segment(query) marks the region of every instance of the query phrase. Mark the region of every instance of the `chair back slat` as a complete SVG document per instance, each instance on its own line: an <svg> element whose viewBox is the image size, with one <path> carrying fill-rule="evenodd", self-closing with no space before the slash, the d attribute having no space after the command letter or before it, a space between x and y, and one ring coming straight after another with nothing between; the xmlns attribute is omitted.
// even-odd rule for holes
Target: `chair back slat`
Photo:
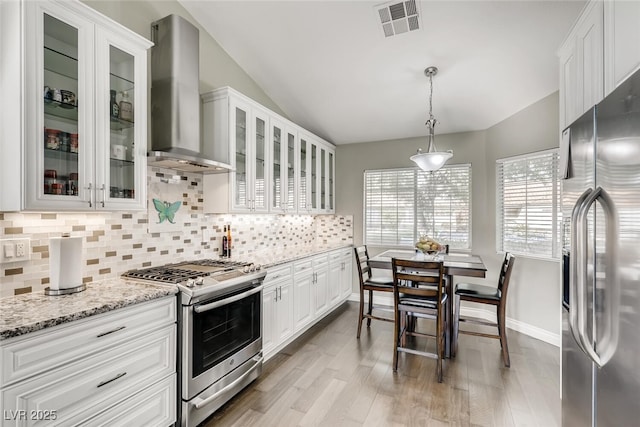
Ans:
<svg viewBox="0 0 640 427"><path fill-rule="evenodd" d="M437 296L438 303L442 300L444 268L443 262L427 261L417 261L392 258L392 267L394 279L394 297L398 297L399 293L410 295L429 297Z"/></svg>
<svg viewBox="0 0 640 427"><path fill-rule="evenodd" d="M506 293L507 293L511 275L513 267L515 261L515 257L511 253L507 252L504 259L501 267L500 274L498 280L498 288L501 292L502 298L506 298Z"/></svg>
<svg viewBox="0 0 640 427"><path fill-rule="evenodd" d="M359 246L354 248L354 251L356 259L356 264L358 268L359 278L361 285L369 279L371 278L371 270L369 266L369 259L368 252L366 246Z"/></svg>

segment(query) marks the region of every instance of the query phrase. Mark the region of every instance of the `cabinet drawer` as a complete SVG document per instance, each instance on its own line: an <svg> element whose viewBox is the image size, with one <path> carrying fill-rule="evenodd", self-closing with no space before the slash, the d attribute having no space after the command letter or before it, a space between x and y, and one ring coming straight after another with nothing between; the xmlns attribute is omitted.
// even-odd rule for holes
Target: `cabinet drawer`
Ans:
<svg viewBox="0 0 640 427"><path fill-rule="evenodd" d="M294 274L304 273L308 271L311 271L312 269L313 264L311 259L307 260L294 263Z"/></svg>
<svg viewBox="0 0 640 427"><path fill-rule="evenodd" d="M323 267L328 264L329 260L329 254L325 254L323 255L317 256L313 258L313 266L314 268Z"/></svg>
<svg viewBox="0 0 640 427"><path fill-rule="evenodd" d="M14 414L24 413L29 414L36 410L55 411L57 425L75 425L115 405L123 402L145 388L163 378L175 374L176 360L176 326L173 324L162 329L90 357L6 388L2 392L2 400L4 408ZM17 426L34 426L38 420L26 419L9 421L6 425Z"/></svg>
<svg viewBox="0 0 640 427"><path fill-rule="evenodd" d="M93 418L79 425L88 427L119 426L169 426L174 424L176 420L176 378L174 374L151 386L122 403L111 408Z"/></svg>
<svg viewBox="0 0 640 427"><path fill-rule="evenodd" d="M329 260L331 263L335 263L341 261L339 260L343 257L343 253L341 251L337 251L329 254Z"/></svg>
<svg viewBox="0 0 640 427"><path fill-rule="evenodd" d="M2 359L2 369L0 373L0 384L8 385L22 379L59 367L131 339L141 334L175 322L176 318L176 297L171 297L147 302L46 329L10 340L0 348Z"/></svg>
<svg viewBox="0 0 640 427"><path fill-rule="evenodd" d="M272 268L267 269L267 276L265 277L264 284L265 286L269 286L273 282L281 280L291 276L292 272L291 264L289 263L284 266L279 266Z"/></svg>

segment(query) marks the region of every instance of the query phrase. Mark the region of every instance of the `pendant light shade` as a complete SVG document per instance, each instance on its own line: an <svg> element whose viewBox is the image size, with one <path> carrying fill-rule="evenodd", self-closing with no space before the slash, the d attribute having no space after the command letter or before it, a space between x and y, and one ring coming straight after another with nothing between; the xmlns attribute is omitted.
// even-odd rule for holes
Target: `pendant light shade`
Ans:
<svg viewBox="0 0 640 427"><path fill-rule="evenodd" d="M452 151L438 151L435 145L435 141L434 129L437 122L434 117L432 111L432 105L433 85L432 80L433 76L437 74L438 70L436 67L428 67L425 71L425 75L429 77L430 83L429 110L429 118L426 123L425 123L428 129L428 148L427 152L423 152L422 149L418 149L418 153L410 157L410 160L414 161L423 171L434 171L440 169L453 155Z"/></svg>

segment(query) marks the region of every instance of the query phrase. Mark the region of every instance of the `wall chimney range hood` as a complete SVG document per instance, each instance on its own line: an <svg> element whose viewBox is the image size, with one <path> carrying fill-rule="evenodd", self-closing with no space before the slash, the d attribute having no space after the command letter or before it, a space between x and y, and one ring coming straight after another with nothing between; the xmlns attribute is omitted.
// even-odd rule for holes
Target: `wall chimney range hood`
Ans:
<svg viewBox="0 0 640 427"><path fill-rule="evenodd" d="M200 126L199 61L199 30L185 19L177 15L170 15L151 24L151 32L154 45L151 50L151 141L152 149L148 154L148 165L186 172L207 174L228 172L231 168L228 147L201 147Z"/></svg>

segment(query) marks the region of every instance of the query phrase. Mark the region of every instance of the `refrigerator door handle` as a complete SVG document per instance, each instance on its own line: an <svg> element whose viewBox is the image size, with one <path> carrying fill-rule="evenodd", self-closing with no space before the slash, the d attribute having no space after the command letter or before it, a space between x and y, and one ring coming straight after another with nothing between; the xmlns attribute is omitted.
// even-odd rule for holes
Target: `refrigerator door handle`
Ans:
<svg viewBox="0 0 640 427"><path fill-rule="evenodd" d="M596 343L596 350L600 357L600 361L599 366L604 366L614 355L618 346L619 332L620 294L620 287L618 275L618 240L619 236L618 215L614 202L607 192L603 189L599 187L599 195L597 199L604 211L606 220L605 267L605 280L604 323L604 332L600 341Z"/></svg>
<svg viewBox="0 0 640 427"><path fill-rule="evenodd" d="M578 262L582 264L578 268L578 332L583 350L593 361L599 367L604 366L611 358L616 351L619 333L618 328L619 306L619 284L617 278L617 245L618 233L617 214L612 200L604 189L597 187L584 202L577 214L579 247L581 252ZM598 343L586 336L586 321L585 310L587 306L586 279L587 274L586 251L586 235L588 234L587 213L591 207L597 200L604 209L606 220L606 256L605 260L606 286L604 328L603 339ZM598 269L594 268L594 278Z"/></svg>
<svg viewBox="0 0 640 427"><path fill-rule="evenodd" d="M570 256L569 283L569 325L571 333L581 350L583 346L579 333L579 329L577 324L579 307L578 302L578 289L582 286L579 282L581 276L578 272L578 261L583 259L587 256L583 251L582 241L580 238L579 229L578 214L584 203L593 190L589 188L579 197L574 206L571 214L570 235L571 242L570 243L573 252ZM583 352L587 352L583 348Z"/></svg>
<svg viewBox="0 0 640 427"><path fill-rule="evenodd" d="M591 340L587 338L585 332L587 319L586 312L588 306L587 297L587 267L588 242L587 238L588 232L588 218L587 214L601 192L599 188L594 191L591 191L589 195L583 202L576 215L577 229L578 253L576 257L577 273L577 297L575 303L577 307L577 321L578 343L583 352L600 367L600 357L595 351Z"/></svg>

